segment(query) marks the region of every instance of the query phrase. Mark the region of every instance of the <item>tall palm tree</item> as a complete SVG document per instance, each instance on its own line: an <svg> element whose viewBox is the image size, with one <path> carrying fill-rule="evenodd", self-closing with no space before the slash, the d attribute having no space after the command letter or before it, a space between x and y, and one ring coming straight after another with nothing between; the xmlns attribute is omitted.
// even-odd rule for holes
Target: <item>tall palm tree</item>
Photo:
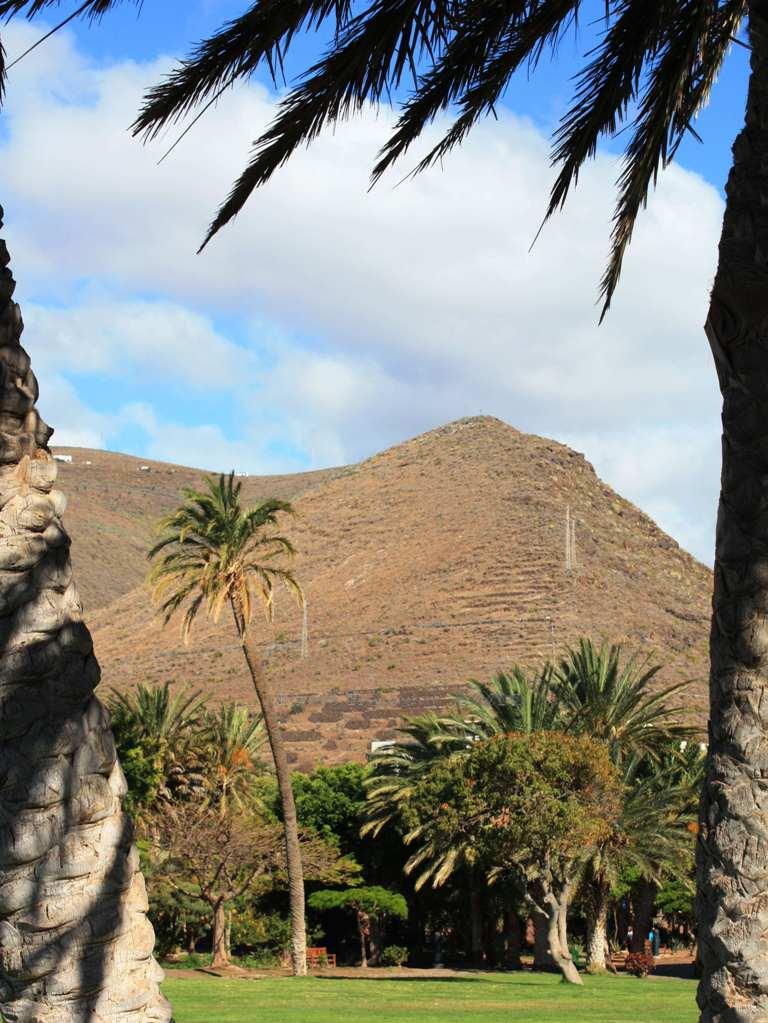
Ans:
<svg viewBox="0 0 768 1023"><path fill-rule="evenodd" d="M749 1021L768 1014L768 946L762 906L768 885L768 859L757 851L768 845L768 791L751 781L768 773L762 694L768 678L767 572L768 526L764 512L768 487L768 459L763 410L768 402L765 298L768 282L768 222L763 214L768 174L765 103L768 90L768 0L605 0L602 36L576 77L574 98L554 134L555 179L546 215L559 211L602 139L622 136L625 144L609 261L601 283L605 314L619 279L623 260L638 215L661 168L674 159L680 143L708 99L726 55L744 24L751 65L744 126L736 138L716 273L705 326L723 399L723 465L717 530L711 647L710 756L702 803L699 851L699 935L703 968L699 997L703 1020ZM397 124L374 169L374 179L402 157L439 113L451 112L454 123L415 169L433 164L462 142L480 118L494 111L514 73L525 67L530 71L578 25L581 0L433 0L422 2L327 0L257 0L197 46L186 60L148 94L133 130L150 138L172 122L213 105L215 98L265 65L278 82L288 50L304 30L322 32L331 45L285 96L275 121L256 142L252 158L212 222L203 244L242 209L253 191L328 124L410 88ZM0 0L0 17L48 12L59 0ZM85 0L71 16L98 18L122 0Z"/></svg>
<svg viewBox="0 0 768 1023"><path fill-rule="evenodd" d="M144 884L133 842L133 825L121 806L126 789L106 711L93 693L101 675L72 574L69 538L61 521L66 498L55 486L57 467L49 447L52 431L37 413L38 385L27 354L20 342L23 326L20 308L12 299L15 287L5 243L0 241L0 634L0 849L0 1019L53 1019L65 1023L101 1018L167 1023L171 1012L157 985L162 973L152 955L154 934L145 914Z"/></svg>
<svg viewBox="0 0 768 1023"><path fill-rule="evenodd" d="M252 632L252 617L257 604L270 622L273 617L275 583L283 583L300 604L304 602L302 590L285 561L296 553L289 540L277 532L280 516L294 514L291 504L273 498L253 508L243 508L240 498L242 484L232 474L207 479L205 491L184 488L185 503L161 522L159 539L147 555L155 562L149 575L166 624L177 612L182 612L182 634L186 640L201 608L216 622L227 607L232 613L237 636L258 698L274 763L282 806L291 914L293 971L297 975L306 974L305 898L298 826L289 766L279 724L274 695Z"/></svg>

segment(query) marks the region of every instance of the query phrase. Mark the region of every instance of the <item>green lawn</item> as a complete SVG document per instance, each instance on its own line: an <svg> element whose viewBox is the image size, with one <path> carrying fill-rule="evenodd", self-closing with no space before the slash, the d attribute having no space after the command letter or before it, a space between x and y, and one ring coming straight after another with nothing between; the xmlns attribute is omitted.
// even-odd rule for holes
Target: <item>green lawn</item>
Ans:
<svg viewBox="0 0 768 1023"><path fill-rule="evenodd" d="M695 982L662 978L643 980L627 977L586 978L582 989L561 984L555 975L518 973L504 975L478 974L440 980L408 978L356 979L314 977L298 979L226 980L207 977L174 977L171 973L163 988L173 1005L176 1023L389 1023L540 1023L696 1023Z"/></svg>

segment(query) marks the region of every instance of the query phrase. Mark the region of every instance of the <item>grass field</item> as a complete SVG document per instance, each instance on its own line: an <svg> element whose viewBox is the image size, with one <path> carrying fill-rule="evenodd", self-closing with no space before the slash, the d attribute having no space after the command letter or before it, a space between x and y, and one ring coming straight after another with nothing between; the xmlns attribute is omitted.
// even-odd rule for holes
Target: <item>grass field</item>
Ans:
<svg viewBox="0 0 768 1023"><path fill-rule="evenodd" d="M173 1005L176 1023L333 1023L503 1023L696 1023L695 982L663 978L640 980L628 977L586 978L583 989L562 985L556 975L517 973L513 974L469 974L460 978L428 979L401 977L359 979L324 977L238 980L170 975L163 988Z"/></svg>

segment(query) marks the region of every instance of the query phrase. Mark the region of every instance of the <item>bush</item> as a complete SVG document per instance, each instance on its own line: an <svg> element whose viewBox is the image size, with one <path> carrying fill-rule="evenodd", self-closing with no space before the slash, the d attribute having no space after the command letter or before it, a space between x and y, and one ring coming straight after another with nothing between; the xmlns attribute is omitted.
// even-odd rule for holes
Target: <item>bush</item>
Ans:
<svg viewBox="0 0 768 1023"><path fill-rule="evenodd" d="M391 945L384 948L381 954L381 961L382 965L387 966L401 967L406 961L409 955L409 951L406 947L395 945Z"/></svg>

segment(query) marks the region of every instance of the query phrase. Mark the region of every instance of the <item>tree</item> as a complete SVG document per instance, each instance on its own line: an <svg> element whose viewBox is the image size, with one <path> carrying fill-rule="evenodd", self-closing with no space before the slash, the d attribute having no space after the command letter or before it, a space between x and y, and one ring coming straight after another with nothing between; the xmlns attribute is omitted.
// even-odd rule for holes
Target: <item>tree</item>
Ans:
<svg viewBox="0 0 768 1023"><path fill-rule="evenodd" d="M204 727L205 701L199 691L191 693L182 688L172 692L169 682L161 686L151 687L141 684L133 691L125 693L113 692L108 704L115 739L128 786L126 805L138 813L153 805L157 799L167 800L201 791L203 783L202 771L205 740Z"/></svg>
<svg viewBox="0 0 768 1023"><path fill-rule="evenodd" d="M668 749L670 740L684 743L695 731L678 723L683 708L672 706L670 698L689 684L681 682L663 689L652 688L651 683L661 667L636 653L624 658L621 646L604 644L598 647L589 639L583 638L557 665L552 675L552 693L559 704L569 731L578 731L609 742L614 761L618 762L628 756L648 754L657 755Z"/></svg>
<svg viewBox="0 0 768 1023"><path fill-rule="evenodd" d="M254 605L260 604L269 622L273 617L275 582L282 582L301 604L304 596L290 569L277 561L295 554L291 541L276 532L280 516L294 513L290 503L271 498L254 508L243 508L240 502L241 483L231 475L207 480L205 491L184 488L185 503L161 522L159 539L148 554L155 561L150 576L166 623L182 609L182 631L185 641L201 607L217 622L224 608L229 605L244 658L260 705L272 755L280 793L288 870L292 929L292 962L295 975L306 974L306 931L304 915L304 888L297 818L288 762L281 734L273 692L254 641L251 626Z"/></svg>
<svg viewBox="0 0 768 1023"><path fill-rule="evenodd" d="M679 873L682 864L690 859L692 847L692 827L696 818L700 776L683 778L683 771L672 763L670 754L660 763L649 758L631 758L621 761L620 775L623 789L620 812L609 831L585 851L583 887L587 913L587 935L586 948L587 970L599 973L605 966L608 912L612 893L627 873L655 885L668 875ZM648 931L648 926L637 927L637 920L635 929L641 943Z"/></svg>
<svg viewBox="0 0 768 1023"><path fill-rule="evenodd" d="M457 855L478 865L490 881L514 879L529 904L547 917L550 953L567 982L581 983L568 949L563 922L584 849L605 839L619 815L621 786L605 744L588 737L557 732L499 735L476 743L469 753L439 762L420 781L404 815L412 827L405 840L417 846L407 869L420 872L419 881L440 885L453 871Z"/></svg>
<svg viewBox="0 0 768 1023"><path fill-rule="evenodd" d="M264 769L259 754L266 740L262 717L253 715L248 708L231 703L222 705L214 712L209 711L205 716L206 770L215 777L213 800L222 812L247 810L258 802L256 783Z"/></svg>
<svg viewBox="0 0 768 1023"><path fill-rule="evenodd" d="M152 956L153 934L145 915L144 884L133 843L133 825L121 806L126 791L106 711L93 693L101 675L71 570L70 541L61 519L66 497L55 487L57 467L48 445L53 432L37 413L38 385L27 354L20 342L23 326L20 308L12 299L15 287L5 243L0 241L0 618L0 777L0 890L0 1017L10 1019L52 1018L65 1023L107 1015L117 1021L139 1016L160 1023L170 1019L170 1008L157 987L161 973Z"/></svg>
<svg viewBox="0 0 768 1023"><path fill-rule="evenodd" d="M308 898L308 905L315 910L322 911L333 909L344 909L353 911L356 917L360 946L362 967L368 967L367 942L370 938L372 924L379 924L387 917L406 919L408 914L406 901L402 895L378 886L354 887L341 890L321 890L314 893Z"/></svg>
<svg viewBox="0 0 768 1023"><path fill-rule="evenodd" d="M223 812L209 803L190 802L168 806L154 818L150 828L158 864L155 873L185 900L202 900L210 909L213 956L212 965L218 968L227 966L231 959L227 939L227 911L233 901L248 891L257 879L278 873L284 857L284 845L281 829L252 814Z"/></svg>

